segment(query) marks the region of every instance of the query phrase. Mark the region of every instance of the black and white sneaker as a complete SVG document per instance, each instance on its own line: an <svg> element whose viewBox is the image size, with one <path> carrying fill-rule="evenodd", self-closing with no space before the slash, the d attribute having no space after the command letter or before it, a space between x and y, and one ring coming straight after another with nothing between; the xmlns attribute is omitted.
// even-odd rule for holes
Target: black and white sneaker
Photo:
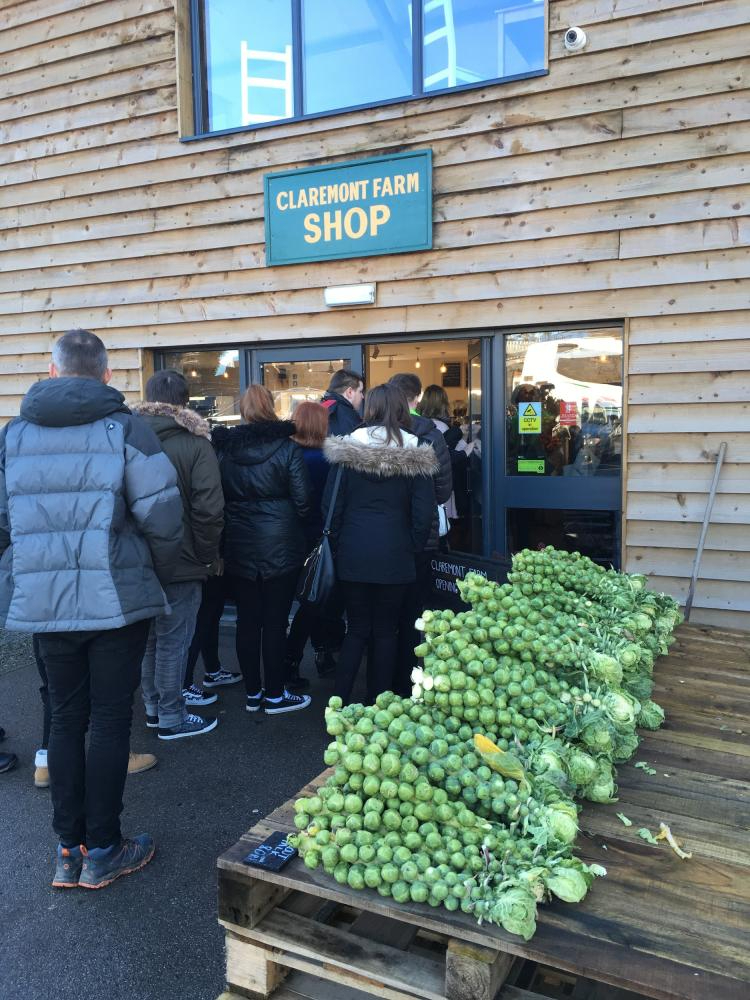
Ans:
<svg viewBox="0 0 750 1000"><path fill-rule="evenodd" d="M172 740L191 737L203 734L211 731L216 728L218 721L216 718L209 720L205 719L200 716L192 714L188 714L183 723L177 726L168 728L159 728L158 738L162 740Z"/></svg>
<svg viewBox="0 0 750 1000"><path fill-rule="evenodd" d="M265 694L265 690L261 689L256 695L247 695L246 700L246 712L256 712L262 709Z"/></svg>
<svg viewBox="0 0 750 1000"><path fill-rule="evenodd" d="M159 727L158 715L152 715L146 714L146 724L147 728L155 729Z"/></svg>
<svg viewBox="0 0 750 1000"><path fill-rule="evenodd" d="M215 703L218 699L217 694L208 694L195 684L183 690L183 697L187 706L206 706Z"/></svg>
<svg viewBox="0 0 750 1000"><path fill-rule="evenodd" d="M299 695L291 693L285 689L281 697L274 699L265 698L263 705L266 714L280 714L305 709L311 704L311 697L307 695Z"/></svg>
<svg viewBox="0 0 750 1000"><path fill-rule="evenodd" d="M223 686L227 686L235 684L242 680L242 673L233 673L220 668L219 670L211 673L206 673L204 677L203 686L208 689Z"/></svg>

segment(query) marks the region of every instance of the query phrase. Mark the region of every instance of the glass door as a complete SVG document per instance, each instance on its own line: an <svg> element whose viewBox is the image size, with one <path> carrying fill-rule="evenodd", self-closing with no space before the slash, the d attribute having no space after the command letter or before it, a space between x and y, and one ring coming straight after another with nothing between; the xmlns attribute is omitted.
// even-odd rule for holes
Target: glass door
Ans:
<svg viewBox="0 0 750 1000"><path fill-rule="evenodd" d="M251 382L264 384L273 394L275 408L280 419L292 419L296 408L302 401L320 401L327 389L334 372L343 368L362 372L362 349L360 345L347 344L330 347L266 348L249 351L248 368Z"/></svg>
<svg viewBox="0 0 750 1000"><path fill-rule="evenodd" d="M618 326L560 331L528 331L504 336L505 415L500 467L495 477L496 491L504 501L506 551L511 553L527 547L538 548L548 544L580 552L605 565L619 563L619 514L621 503L623 336Z"/></svg>

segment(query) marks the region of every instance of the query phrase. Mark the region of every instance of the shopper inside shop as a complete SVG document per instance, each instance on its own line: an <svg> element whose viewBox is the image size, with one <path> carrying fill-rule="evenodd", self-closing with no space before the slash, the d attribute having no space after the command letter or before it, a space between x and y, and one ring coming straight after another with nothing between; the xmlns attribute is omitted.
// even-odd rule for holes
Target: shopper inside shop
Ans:
<svg viewBox="0 0 750 1000"><path fill-rule="evenodd" d="M433 478L440 465L431 444L424 444L408 429L412 422L404 392L392 384L370 389L365 400L363 426L346 438L328 437L323 450L331 466L323 504L323 516L333 504L331 536L338 578L344 591L348 628L336 670L335 691L348 704L364 652L368 645L367 700L373 702L378 693L393 688L398 646L398 628L409 586L418 579L414 553L424 551L432 528L436 502Z"/></svg>
<svg viewBox="0 0 750 1000"><path fill-rule="evenodd" d="M364 379L361 374L347 369L341 369L333 374L328 389L322 399L322 405L328 410L328 434L335 436L346 436L362 424L360 413L364 395Z"/></svg>

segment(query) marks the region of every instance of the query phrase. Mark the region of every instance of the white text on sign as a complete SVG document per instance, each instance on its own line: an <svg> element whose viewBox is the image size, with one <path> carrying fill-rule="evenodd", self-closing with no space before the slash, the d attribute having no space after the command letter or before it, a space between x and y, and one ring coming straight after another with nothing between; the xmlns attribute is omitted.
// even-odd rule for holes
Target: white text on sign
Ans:
<svg viewBox="0 0 750 1000"><path fill-rule="evenodd" d="M297 190L280 190L275 197L276 207L281 211L290 211L298 209L356 202L369 198L392 197L420 193L420 173L416 171L404 174L386 175L325 185L315 185ZM309 244L338 241L346 237L357 240L365 236L376 236L378 232L391 218L391 208L386 204L379 203L361 207L356 205L349 208L306 213L303 220L305 242Z"/></svg>

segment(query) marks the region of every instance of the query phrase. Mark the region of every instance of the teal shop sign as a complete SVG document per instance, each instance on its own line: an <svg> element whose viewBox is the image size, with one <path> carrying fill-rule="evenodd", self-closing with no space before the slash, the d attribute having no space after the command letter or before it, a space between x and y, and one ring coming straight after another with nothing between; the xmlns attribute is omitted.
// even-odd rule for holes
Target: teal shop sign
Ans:
<svg viewBox="0 0 750 1000"><path fill-rule="evenodd" d="M315 168L308 168L268 174L264 177L266 260L268 266L432 249L432 153L430 149Z"/></svg>

